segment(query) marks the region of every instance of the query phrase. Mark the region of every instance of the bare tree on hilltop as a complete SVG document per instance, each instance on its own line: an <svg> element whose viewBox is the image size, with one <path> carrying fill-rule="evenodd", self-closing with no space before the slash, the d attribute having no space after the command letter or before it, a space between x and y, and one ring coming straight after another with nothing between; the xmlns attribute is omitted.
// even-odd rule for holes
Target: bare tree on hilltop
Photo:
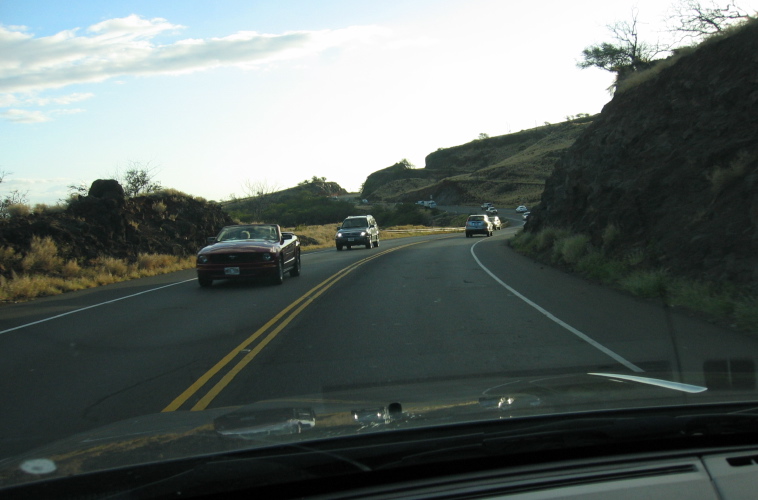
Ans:
<svg viewBox="0 0 758 500"><path fill-rule="evenodd" d="M617 87L620 81L635 72L649 68L657 56L669 51L670 47L659 42L653 43L646 42L641 39L639 28L638 13L635 8L629 20L616 22L607 26L614 42L605 42L587 47L582 52L583 60L576 64L581 69L596 67L616 74L616 80L609 90L613 92Z"/></svg>
<svg viewBox="0 0 758 500"><path fill-rule="evenodd" d="M22 192L16 189L6 194L0 195L0 219L9 218L13 210L13 207L28 204L28 192ZM0 171L0 184L4 181L5 177L11 173L1 170Z"/></svg>
<svg viewBox="0 0 758 500"><path fill-rule="evenodd" d="M163 189L161 183L154 180L157 174L157 168L151 165L150 162L143 164L139 162L129 161L128 166L122 176L118 171L115 177L123 187L124 193L127 197L135 197L139 195L152 193Z"/></svg>
<svg viewBox="0 0 758 500"><path fill-rule="evenodd" d="M697 0L680 0L679 4L672 7L673 12L668 19L670 31L681 34L686 38L702 38L720 33L733 24L739 23L751 18L748 11L737 5L735 0L727 1L720 4L713 0L708 4L704 4Z"/></svg>

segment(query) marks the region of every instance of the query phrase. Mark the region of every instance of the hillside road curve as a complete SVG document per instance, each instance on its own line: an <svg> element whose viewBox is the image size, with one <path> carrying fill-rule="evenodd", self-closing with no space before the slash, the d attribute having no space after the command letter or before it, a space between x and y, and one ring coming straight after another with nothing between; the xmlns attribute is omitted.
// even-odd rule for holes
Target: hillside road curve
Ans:
<svg viewBox="0 0 758 500"><path fill-rule="evenodd" d="M200 410L305 394L322 394L345 387L396 386L415 381L445 380L486 375L504 378L597 371L616 373L665 373L683 382L703 384L703 364L712 359L730 359L758 352L758 341L747 335L704 322L655 302L642 300L590 283L516 254L506 243L519 228L511 226L490 237L465 238L461 233L383 240L379 248L342 251L332 249L303 254L302 275L286 278L282 287L254 282L217 282L210 288L199 288L192 270L0 307L0 395L4 403L0 418L0 458L11 456L64 437L116 421L150 413Z"/></svg>

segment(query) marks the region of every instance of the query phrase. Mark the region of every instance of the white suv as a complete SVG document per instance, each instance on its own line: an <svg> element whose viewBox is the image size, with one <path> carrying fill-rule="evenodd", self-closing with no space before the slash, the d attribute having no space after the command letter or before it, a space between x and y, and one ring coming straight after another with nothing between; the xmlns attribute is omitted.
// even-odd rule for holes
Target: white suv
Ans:
<svg viewBox="0 0 758 500"><path fill-rule="evenodd" d="M487 215L478 214L474 215L470 215L467 220L465 226L465 237L473 237L474 234L483 234L486 236L493 236L493 226Z"/></svg>

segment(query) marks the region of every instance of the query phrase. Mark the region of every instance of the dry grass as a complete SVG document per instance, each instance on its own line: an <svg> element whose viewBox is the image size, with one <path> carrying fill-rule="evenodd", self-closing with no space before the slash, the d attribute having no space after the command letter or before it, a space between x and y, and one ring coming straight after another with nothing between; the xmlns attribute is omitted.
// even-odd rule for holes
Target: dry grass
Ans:
<svg viewBox="0 0 758 500"><path fill-rule="evenodd" d="M49 237L41 238L37 236L33 236L30 250L21 260L21 268L25 273L56 272L61 266L63 261L57 254L58 250L54 241Z"/></svg>
<svg viewBox="0 0 758 500"><path fill-rule="evenodd" d="M0 277L0 301L9 302L16 302L109 284L122 281L193 268L195 264L195 257L180 257L169 255L156 255L140 254L134 263L112 257L102 257L86 263L81 263L74 260L64 261L58 254L58 247L50 237L42 238L34 237L29 251L23 257L10 248L0 248L0 271L4 271L6 275Z"/></svg>

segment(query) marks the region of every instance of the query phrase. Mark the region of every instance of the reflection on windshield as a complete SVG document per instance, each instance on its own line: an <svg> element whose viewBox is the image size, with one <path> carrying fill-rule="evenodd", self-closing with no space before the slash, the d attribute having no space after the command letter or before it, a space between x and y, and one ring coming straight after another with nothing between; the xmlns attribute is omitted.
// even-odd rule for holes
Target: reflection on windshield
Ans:
<svg viewBox="0 0 758 500"><path fill-rule="evenodd" d="M277 241L277 234L275 226L266 225L264 226L244 226L232 228L228 228L222 231L217 238L217 242L254 240L263 241Z"/></svg>
<svg viewBox="0 0 758 500"><path fill-rule="evenodd" d="M344 228L358 228L367 227L368 225L366 219L348 219L350 220L346 220L342 226Z"/></svg>

